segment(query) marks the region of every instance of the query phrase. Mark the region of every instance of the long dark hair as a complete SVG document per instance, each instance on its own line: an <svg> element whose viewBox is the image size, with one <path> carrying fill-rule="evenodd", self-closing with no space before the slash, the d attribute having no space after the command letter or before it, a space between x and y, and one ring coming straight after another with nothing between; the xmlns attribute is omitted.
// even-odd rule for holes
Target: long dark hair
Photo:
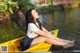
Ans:
<svg viewBox="0 0 80 53"><path fill-rule="evenodd" d="M31 13L31 11L34 9L30 9L26 12L25 17L26 31L27 31L28 27L28 25L29 23L33 23L37 26ZM39 26L39 29L43 30L42 29L42 25L39 20L39 18L37 19L36 20Z"/></svg>

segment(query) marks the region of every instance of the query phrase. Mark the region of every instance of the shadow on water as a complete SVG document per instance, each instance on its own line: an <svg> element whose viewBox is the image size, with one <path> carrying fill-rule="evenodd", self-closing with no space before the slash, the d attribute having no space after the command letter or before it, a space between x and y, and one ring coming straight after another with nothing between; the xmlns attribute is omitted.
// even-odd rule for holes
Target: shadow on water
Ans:
<svg viewBox="0 0 80 53"><path fill-rule="evenodd" d="M43 18L42 21L43 21L43 24L46 29L50 31L50 30L57 29L58 28L59 29L59 34L58 34L58 37L63 38L63 39L68 39L68 40L76 40L76 43L75 43L75 49L78 48L80 49L80 7L74 8L73 9L59 10L58 11L55 11L52 13L49 12L49 13L45 13L45 15L44 14L42 14L42 17L39 18ZM51 50L54 50L54 48L51 49ZM41 16L41 15L40 15ZM43 15L44 15L44 16ZM44 18L43 17L44 17ZM44 21L45 20L45 21ZM69 49L69 48L68 48Z"/></svg>

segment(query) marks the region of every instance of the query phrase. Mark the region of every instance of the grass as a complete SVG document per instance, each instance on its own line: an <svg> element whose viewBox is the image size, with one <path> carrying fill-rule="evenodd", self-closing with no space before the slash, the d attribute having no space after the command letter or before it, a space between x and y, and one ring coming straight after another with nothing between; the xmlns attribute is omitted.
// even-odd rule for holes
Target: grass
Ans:
<svg viewBox="0 0 80 53"><path fill-rule="evenodd" d="M26 34L25 31L22 30L21 27L18 27L17 29L14 27L3 27L1 24L0 26L0 43L1 43L14 39L24 36Z"/></svg>

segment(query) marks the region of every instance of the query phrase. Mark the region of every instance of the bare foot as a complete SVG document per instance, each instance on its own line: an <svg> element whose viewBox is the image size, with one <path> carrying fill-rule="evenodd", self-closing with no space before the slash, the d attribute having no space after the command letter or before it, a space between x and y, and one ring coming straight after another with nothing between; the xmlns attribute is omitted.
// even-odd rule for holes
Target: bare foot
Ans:
<svg viewBox="0 0 80 53"><path fill-rule="evenodd" d="M71 44L74 43L75 40L70 41L64 40L66 42Z"/></svg>
<svg viewBox="0 0 80 53"><path fill-rule="evenodd" d="M73 44L67 44L62 46L64 47L62 48L67 48L72 47L75 45Z"/></svg>

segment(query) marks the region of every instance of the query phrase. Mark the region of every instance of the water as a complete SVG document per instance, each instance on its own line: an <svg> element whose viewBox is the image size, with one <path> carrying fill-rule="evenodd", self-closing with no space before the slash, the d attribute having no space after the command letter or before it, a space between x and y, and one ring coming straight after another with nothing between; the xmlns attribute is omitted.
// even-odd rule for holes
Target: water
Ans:
<svg viewBox="0 0 80 53"><path fill-rule="evenodd" d="M59 29L59 32L58 37L65 39L72 40L76 40L76 42L77 42L75 46L79 48L80 48L80 7L75 8L63 10L58 10L51 13L52 12L41 14L40 15L41 20L40 18L41 21L42 19L44 27L48 30L50 31L51 30L55 29ZM42 14L42 18L41 16Z"/></svg>

